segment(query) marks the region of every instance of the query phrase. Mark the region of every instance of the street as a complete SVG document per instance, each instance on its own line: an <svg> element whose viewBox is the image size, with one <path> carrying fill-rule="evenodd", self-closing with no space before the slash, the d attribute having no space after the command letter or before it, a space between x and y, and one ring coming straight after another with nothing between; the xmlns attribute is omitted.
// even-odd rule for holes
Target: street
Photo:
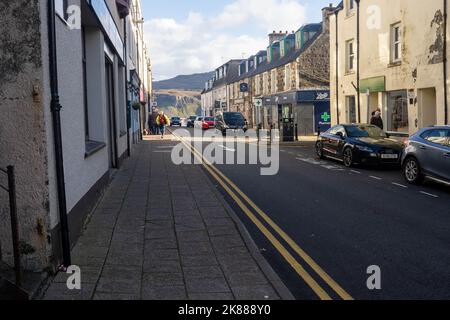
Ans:
<svg viewBox="0 0 450 320"><path fill-rule="evenodd" d="M338 162L326 160L319 161L314 152L313 143L303 143L303 145L280 146L280 172L274 176L261 176L259 166L245 165L216 165L216 170L208 169L209 176L238 214L256 242L261 252L297 299L449 299L450 266L450 252L447 247L450 240L450 187L427 181L423 186L407 185L398 169L392 168L371 168L359 167L348 169ZM367 270L370 266L378 266L381 271L381 290L369 290L367 284L368 275ZM253 213L261 221L262 227L252 217ZM223 152L234 153L234 149L226 148ZM290 261L293 256L296 262Z"/></svg>

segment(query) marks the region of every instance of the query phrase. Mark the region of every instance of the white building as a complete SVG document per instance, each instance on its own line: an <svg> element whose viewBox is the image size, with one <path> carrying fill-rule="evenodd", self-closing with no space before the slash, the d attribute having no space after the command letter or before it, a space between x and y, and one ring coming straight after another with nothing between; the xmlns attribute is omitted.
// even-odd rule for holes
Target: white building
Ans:
<svg viewBox="0 0 450 320"><path fill-rule="evenodd" d="M133 20L127 29L124 22L130 11L129 0L55 0L55 15L52 10L51 1L38 1L19 0L1 5L0 16L4 30L11 34L14 43L7 43L0 39L0 68L5 71L0 75L0 167L15 166L20 237L23 243L32 248L31 253L22 258L26 270L39 271L60 266L67 249L66 233L62 227L67 218L70 244L76 241L86 219L109 182L114 171L119 168L126 157L136 133L129 125L135 114L127 113L127 86L132 90L130 72L134 68L139 84L136 96L128 95L131 103L137 96L140 103L140 112L145 115L145 106L151 93L148 87L151 67L143 44L142 25ZM0 192L0 260L11 265L12 248L7 196ZM140 17L139 1L135 0L131 10L136 17ZM135 39L136 49L125 47L125 37ZM24 10L24 15L13 15L14 10ZM57 145L60 137L62 149ZM57 124L59 120L61 125L59 132ZM56 41L52 41L54 33Z"/></svg>

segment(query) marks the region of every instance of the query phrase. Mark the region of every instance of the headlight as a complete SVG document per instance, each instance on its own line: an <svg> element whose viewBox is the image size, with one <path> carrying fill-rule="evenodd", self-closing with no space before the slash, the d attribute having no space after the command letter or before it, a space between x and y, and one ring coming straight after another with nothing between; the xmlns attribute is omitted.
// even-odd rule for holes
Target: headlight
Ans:
<svg viewBox="0 0 450 320"><path fill-rule="evenodd" d="M370 153L374 153L374 150L372 148L364 146L356 146L357 149L361 151Z"/></svg>

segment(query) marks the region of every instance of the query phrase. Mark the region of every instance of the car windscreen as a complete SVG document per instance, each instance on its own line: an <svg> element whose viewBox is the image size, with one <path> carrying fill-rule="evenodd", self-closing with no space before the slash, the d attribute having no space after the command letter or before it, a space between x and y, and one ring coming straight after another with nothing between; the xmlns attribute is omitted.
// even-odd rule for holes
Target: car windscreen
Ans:
<svg viewBox="0 0 450 320"><path fill-rule="evenodd" d="M215 118L209 117L208 117L204 119L206 120L204 121L210 121L211 122L215 121Z"/></svg>
<svg viewBox="0 0 450 320"><path fill-rule="evenodd" d="M174 121L178 121L181 119L178 117L173 117L172 120Z"/></svg>
<svg viewBox="0 0 450 320"><path fill-rule="evenodd" d="M346 129L348 136L354 138L362 138L366 137L371 138L386 138L387 136L385 132L379 128L375 126L347 126Z"/></svg>
<svg viewBox="0 0 450 320"><path fill-rule="evenodd" d="M197 117L196 116L192 116L188 119L191 120L196 120Z"/></svg>
<svg viewBox="0 0 450 320"><path fill-rule="evenodd" d="M241 113L224 113L224 119L226 123L235 124L241 124L245 122L245 120Z"/></svg>

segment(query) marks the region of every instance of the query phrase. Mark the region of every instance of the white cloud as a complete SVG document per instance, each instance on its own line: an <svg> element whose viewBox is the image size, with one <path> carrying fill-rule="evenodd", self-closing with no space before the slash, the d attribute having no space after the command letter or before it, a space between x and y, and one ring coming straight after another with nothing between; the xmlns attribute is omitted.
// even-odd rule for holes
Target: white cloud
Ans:
<svg viewBox="0 0 450 320"><path fill-rule="evenodd" d="M237 0L224 7L221 13L212 17L205 17L200 13L191 11L183 22L165 18L149 20L144 24L146 39L150 52L155 80L169 78L177 75L211 71L226 61L249 56L265 48L268 44L267 33L273 30L278 30L290 31L298 29L305 21L305 8L295 0ZM246 30L245 26L253 26L260 31L255 35L235 32L240 29Z"/></svg>

